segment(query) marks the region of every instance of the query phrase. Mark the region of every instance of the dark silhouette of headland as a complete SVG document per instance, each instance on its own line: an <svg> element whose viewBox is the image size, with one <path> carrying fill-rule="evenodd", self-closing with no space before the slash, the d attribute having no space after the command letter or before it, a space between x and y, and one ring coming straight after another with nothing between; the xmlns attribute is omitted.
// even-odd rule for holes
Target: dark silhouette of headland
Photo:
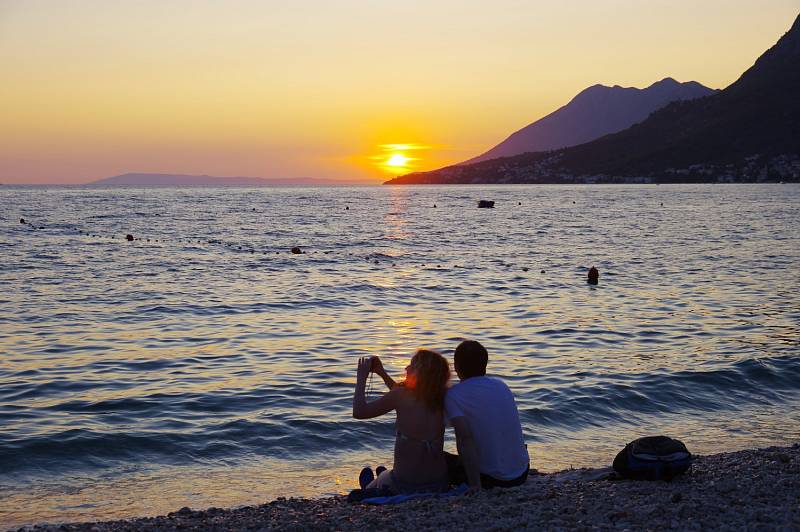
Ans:
<svg viewBox="0 0 800 532"><path fill-rule="evenodd" d="M390 180L388 184L627 183L727 182L800 182L800 32L800 16L789 31L730 86L711 95L690 100L675 101L654 112L645 120L625 130L570 148L524 154L410 174Z"/></svg>
<svg viewBox="0 0 800 532"><path fill-rule="evenodd" d="M485 153L461 164L467 164L525 153L558 149L583 144L608 134L618 132L646 119L651 113L674 101L692 99L712 94L716 91L694 81L682 83L668 77L643 89L630 87L595 85L580 92L566 105L512 134L505 140Z"/></svg>

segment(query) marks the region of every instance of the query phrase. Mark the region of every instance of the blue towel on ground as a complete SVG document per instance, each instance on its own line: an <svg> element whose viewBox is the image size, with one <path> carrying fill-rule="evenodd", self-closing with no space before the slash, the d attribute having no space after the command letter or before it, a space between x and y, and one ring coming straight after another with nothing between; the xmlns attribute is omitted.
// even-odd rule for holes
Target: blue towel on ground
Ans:
<svg viewBox="0 0 800 532"><path fill-rule="evenodd" d="M361 502L365 504L381 505L394 504L398 504L406 502L410 500L421 498L439 498L464 495L468 488L467 484L462 484L457 487L447 492L433 493L417 493L393 495L375 497L363 499Z"/></svg>

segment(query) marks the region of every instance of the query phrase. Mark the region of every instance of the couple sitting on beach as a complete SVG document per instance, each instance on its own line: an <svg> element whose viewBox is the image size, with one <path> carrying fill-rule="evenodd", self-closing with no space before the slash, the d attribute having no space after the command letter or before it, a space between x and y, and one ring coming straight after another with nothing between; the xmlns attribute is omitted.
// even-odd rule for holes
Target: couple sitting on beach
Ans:
<svg viewBox="0 0 800 532"><path fill-rule="evenodd" d="M454 352L454 368L461 382L449 388L450 370L447 360L438 352L419 349L406 368L406 381L397 384L386 372L378 357L364 357L359 360L352 415L358 419L374 418L395 410L397 414L393 469L380 471L375 479L371 469L365 468L360 479L363 487L393 494L441 492L466 482L471 491L496 487L512 487L524 483L529 473L529 459L514 398L508 387L499 379L486 376L488 353L477 341L463 341ZM365 396L366 381L370 373L378 374L390 390L376 401L367 402ZM454 427L458 456L443 451L445 424Z"/></svg>

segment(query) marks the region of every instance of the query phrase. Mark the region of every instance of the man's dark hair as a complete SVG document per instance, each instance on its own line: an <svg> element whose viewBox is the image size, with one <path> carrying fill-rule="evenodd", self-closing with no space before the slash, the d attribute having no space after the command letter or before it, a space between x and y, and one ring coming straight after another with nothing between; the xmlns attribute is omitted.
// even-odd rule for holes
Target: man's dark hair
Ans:
<svg viewBox="0 0 800 532"><path fill-rule="evenodd" d="M485 375L488 361L488 353L484 346L478 342L473 340L465 340L460 343L455 350L454 355L454 364L461 379L466 379L472 377Z"/></svg>

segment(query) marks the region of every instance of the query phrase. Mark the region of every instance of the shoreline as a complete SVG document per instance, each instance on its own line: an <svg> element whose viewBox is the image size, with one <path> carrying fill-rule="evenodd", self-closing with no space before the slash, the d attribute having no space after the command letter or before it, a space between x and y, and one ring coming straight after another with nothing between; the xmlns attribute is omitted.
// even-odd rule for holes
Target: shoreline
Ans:
<svg viewBox="0 0 800 532"><path fill-rule="evenodd" d="M485 491L475 496L412 500L403 504L380 506L347 503L345 496L310 499L281 497L265 504L227 509L211 508L200 510L184 508L166 515L109 521L60 524L40 524L16 529L21 531L226 530L351 530L412 528L416 531L452 528L510 530L527 528L546 529L710 529L731 528L800 530L800 446L799 442L787 447L772 447L696 457L690 472L669 482L605 480L611 468L577 469L531 476L523 486L502 490Z"/></svg>

